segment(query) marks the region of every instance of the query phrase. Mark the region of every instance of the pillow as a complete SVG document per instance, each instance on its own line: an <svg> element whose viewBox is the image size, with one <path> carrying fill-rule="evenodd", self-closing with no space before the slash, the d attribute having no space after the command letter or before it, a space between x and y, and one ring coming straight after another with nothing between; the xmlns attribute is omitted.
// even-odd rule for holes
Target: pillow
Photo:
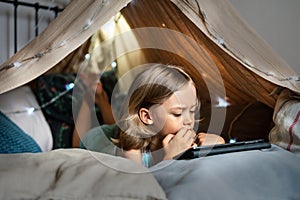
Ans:
<svg viewBox="0 0 300 200"><path fill-rule="evenodd" d="M290 151L300 154L300 98L295 95L290 91L288 89L284 89L280 94L277 100L274 111L273 120L275 124L274 128L270 131L269 138L270 142Z"/></svg>
<svg viewBox="0 0 300 200"><path fill-rule="evenodd" d="M0 110L11 120L18 126L27 134L33 138L43 151L47 151L52 150L52 146L53 142L51 131L49 126L45 119L43 113L39 110L29 114L26 112L17 112L20 111L24 111L28 108L34 107L38 109L39 105L30 87L26 86L22 86L20 87L0 95Z"/></svg>
<svg viewBox="0 0 300 200"><path fill-rule="evenodd" d="M15 124L0 111L0 154L18 153L32 152L31 153L41 152L41 150L37 143L28 135L25 133Z"/></svg>

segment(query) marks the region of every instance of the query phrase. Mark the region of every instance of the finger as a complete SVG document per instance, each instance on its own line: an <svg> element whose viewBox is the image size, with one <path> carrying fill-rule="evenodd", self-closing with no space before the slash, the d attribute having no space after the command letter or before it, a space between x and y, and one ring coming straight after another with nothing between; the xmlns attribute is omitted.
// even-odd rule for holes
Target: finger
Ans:
<svg viewBox="0 0 300 200"><path fill-rule="evenodd" d="M163 140L162 142L163 146L167 146L174 137L176 135L170 134L168 134Z"/></svg>
<svg viewBox="0 0 300 200"><path fill-rule="evenodd" d="M199 133L196 137L196 141L195 139L196 142L199 146L204 142L205 138L206 135L203 133Z"/></svg>
<svg viewBox="0 0 300 200"><path fill-rule="evenodd" d="M184 127L180 129L176 134L177 137L184 137L188 130L188 129Z"/></svg>
<svg viewBox="0 0 300 200"><path fill-rule="evenodd" d="M190 129L188 130L187 130L184 136L182 136L190 140L194 141L196 137L196 135L194 131Z"/></svg>

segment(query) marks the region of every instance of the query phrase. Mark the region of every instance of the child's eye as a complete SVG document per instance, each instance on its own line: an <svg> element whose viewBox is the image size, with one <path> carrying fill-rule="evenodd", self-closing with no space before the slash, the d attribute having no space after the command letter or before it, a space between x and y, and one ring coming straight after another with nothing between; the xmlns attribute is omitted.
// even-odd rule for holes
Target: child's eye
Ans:
<svg viewBox="0 0 300 200"><path fill-rule="evenodd" d="M172 114L176 117L179 117L183 114L179 113L174 113Z"/></svg>
<svg viewBox="0 0 300 200"><path fill-rule="evenodd" d="M195 110L190 110L190 113L195 113Z"/></svg>

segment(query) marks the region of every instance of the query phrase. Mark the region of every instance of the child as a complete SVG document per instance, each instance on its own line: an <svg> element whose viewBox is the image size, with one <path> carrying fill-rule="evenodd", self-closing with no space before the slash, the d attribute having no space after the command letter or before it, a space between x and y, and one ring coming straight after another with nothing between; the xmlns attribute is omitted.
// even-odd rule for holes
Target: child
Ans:
<svg viewBox="0 0 300 200"><path fill-rule="evenodd" d="M136 77L128 91L127 98L124 102L123 108L116 120L118 127L118 133L116 139L111 140L120 148L116 150L116 155L120 155L142 164L148 167L161 160L171 159L190 148L196 143L199 145L210 145L224 142L223 138L216 135L200 133L197 136L193 129L195 120L195 113L199 105L196 88L194 83L188 74L178 67L168 65L159 64L147 68ZM89 145L88 139L84 139L83 144L87 147L98 144Z"/></svg>

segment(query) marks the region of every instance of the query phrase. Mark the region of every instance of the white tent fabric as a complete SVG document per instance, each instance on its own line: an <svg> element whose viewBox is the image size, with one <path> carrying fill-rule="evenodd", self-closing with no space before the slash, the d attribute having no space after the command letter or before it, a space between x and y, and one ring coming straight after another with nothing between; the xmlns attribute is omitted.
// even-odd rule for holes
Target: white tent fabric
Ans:
<svg viewBox="0 0 300 200"><path fill-rule="evenodd" d="M0 85L0 94L22 85L30 81L44 73L56 64L90 37L102 25L112 17L126 5L130 0L111 1L99 0L95 1L89 0L84 1L74 0L67 7L56 20L51 23L48 28L25 47L19 51L1 66L0 77L2 83ZM198 26L201 31L217 44L226 52L250 70L273 83L290 89L300 93L300 87L299 76L247 25L233 8L227 0L215 0L217 1L203 0L199 1L195 0L171 0L191 21Z"/></svg>
<svg viewBox="0 0 300 200"><path fill-rule="evenodd" d="M19 51L1 66L0 78L1 82L0 87L0 94L22 85L34 79L44 73L82 44L106 22L128 3L130 0L107 1L103 0L87 0L83 1L75 0L70 3L58 17L39 35L27 45Z"/></svg>
<svg viewBox="0 0 300 200"><path fill-rule="evenodd" d="M300 92L300 88L299 75L273 50L241 17L228 1L220 0L211 1L209 0L187 0L183 1L179 0L170 0L176 4L187 17L204 33L227 53L235 58L247 68L262 77L276 84L290 89L296 92Z"/></svg>

